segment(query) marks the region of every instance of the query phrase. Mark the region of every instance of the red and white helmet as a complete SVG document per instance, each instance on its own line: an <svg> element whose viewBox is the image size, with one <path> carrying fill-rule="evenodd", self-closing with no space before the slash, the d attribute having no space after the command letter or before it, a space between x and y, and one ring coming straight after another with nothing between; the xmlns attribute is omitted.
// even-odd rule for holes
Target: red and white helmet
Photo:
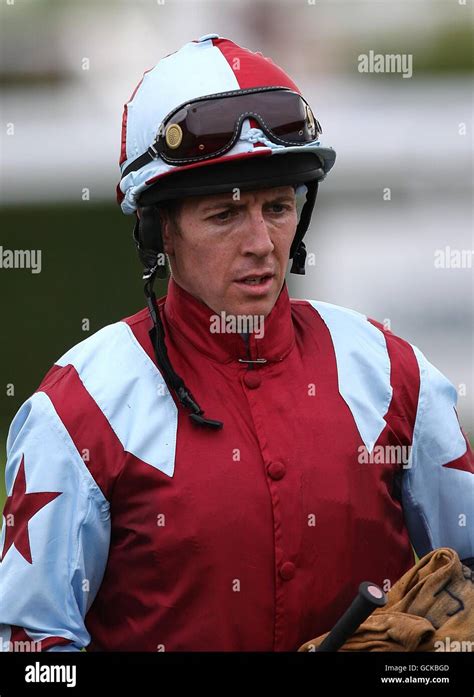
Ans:
<svg viewBox="0 0 474 697"><path fill-rule="evenodd" d="M319 140L310 144L294 146L287 146L270 141L260 129L250 127L249 121L244 122L239 138L230 150L221 156L196 163L173 165L158 157L131 171L129 166L146 151L154 141L161 123L170 112L180 105L200 97L260 87L283 87L301 94L298 88L288 75L270 59L257 52L253 52L215 34L208 34L186 44L177 51L160 60L153 68L147 71L124 107L120 161L122 177L117 188L117 197L124 213L129 214L137 210L139 197L145 190L170 174L198 167L263 155L279 155L302 150L314 152L319 156L322 165L321 180L334 164L336 154L332 148L323 147Z"/></svg>
<svg viewBox="0 0 474 697"><path fill-rule="evenodd" d="M185 44L182 48L160 60L155 67L147 71L124 107L120 161L121 179L117 187L117 199L125 214L139 213L133 233L140 258L145 268L144 278L166 277L166 268L159 268L156 259L163 258L159 205L178 198L289 185L295 186L298 215L298 224L290 252L293 273L303 274L306 254L303 238L311 219L319 183L333 166L336 155L332 148L323 146L320 140L321 126L296 85L284 71L260 52L253 52L215 34L210 34Z"/></svg>

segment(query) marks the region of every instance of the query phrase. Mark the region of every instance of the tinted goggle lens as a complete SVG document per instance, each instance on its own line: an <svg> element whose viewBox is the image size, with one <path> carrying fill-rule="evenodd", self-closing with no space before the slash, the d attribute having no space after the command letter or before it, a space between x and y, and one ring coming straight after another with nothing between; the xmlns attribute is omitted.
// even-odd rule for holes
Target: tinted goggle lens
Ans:
<svg viewBox="0 0 474 697"><path fill-rule="evenodd" d="M253 118L270 139L287 144L304 144L316 140L321 132L321 127L315 119L309 106L299 94L286 90L272 90L199 100L189 103L169 116L161 126L156 140L157 150L165 160L189 160L218 155L231 147L237 138L242 122L247 118Z"/></svg>

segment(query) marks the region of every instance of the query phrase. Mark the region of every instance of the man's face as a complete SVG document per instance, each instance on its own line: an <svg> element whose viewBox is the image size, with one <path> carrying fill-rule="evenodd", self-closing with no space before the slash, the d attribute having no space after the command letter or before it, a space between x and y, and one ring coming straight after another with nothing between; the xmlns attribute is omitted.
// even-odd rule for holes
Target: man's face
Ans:
<svg viewBox="0 0 474 697"><path fill-rule="evenodd" d="M268 315L275 304L284 282L291 244L295 234L297 223L297 216L295 192L292 185L240 193L240 200L234 200L232 193L187 198L183 201L177 230L166 215L162 216L164 247L169 257L173 277L178 284L217 313L222 311L234 315ZM268 277L258 284L251 284L241 279L262 276Z"/></svg>

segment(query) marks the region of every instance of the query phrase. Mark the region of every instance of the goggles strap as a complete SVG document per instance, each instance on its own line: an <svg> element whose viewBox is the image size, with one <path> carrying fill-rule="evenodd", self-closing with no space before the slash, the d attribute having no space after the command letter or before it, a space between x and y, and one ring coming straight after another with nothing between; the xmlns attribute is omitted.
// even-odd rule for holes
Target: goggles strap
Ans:
<svg viewBox="0 0 474 697"><path fill-rule="evenodd" d="M131 163L124 171L122 175L121 179L125 178L130 173L138 170L145 166L145 165L158 158L158 154L154 147L150 146L147 151L140 156Z"/></svg>

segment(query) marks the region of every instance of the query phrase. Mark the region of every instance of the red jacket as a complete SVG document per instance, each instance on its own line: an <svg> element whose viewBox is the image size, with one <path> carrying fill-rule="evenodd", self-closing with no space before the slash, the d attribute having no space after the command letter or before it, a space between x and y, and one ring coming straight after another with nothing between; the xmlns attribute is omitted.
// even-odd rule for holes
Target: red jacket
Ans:
<svg viewBox="0 0 474 697"><path fill-rule="evenodd" d="M286 284L266 322L262 339L250 335L249 350L241 334L209 332L213 311L170 280L168 295L159 302L171 362L209 417L222 420L224 427L217 431L195 425L169 392L156 366L148 333L152 324L146 309L91 336L61 358L17 416L10 431L7 479L10 507L28 491L35 491L39 508L28 520L28 543L8 532L0 587L11 599L8 611L0 610L0 621L13 628L7 638L30 638L48 647L99 650L221 650L294 651L307 640L330 629L354 597L360 581L369 580L389 588L414 562L410 537L419 554L441 545L453 546L464 557L472 555L473 531L446 523L448 507L468 508L466 481L472 486L473 459L453 410L454 388L414 347L358 313L324 303L289 299ZM434 503L429 488L443 481L448 495ZM238 359L267 359L263 365L241 363ZM41 603L32 591L36 583L43 587ZM22 585L22 601L15 601L14 586Z"/></svg>

